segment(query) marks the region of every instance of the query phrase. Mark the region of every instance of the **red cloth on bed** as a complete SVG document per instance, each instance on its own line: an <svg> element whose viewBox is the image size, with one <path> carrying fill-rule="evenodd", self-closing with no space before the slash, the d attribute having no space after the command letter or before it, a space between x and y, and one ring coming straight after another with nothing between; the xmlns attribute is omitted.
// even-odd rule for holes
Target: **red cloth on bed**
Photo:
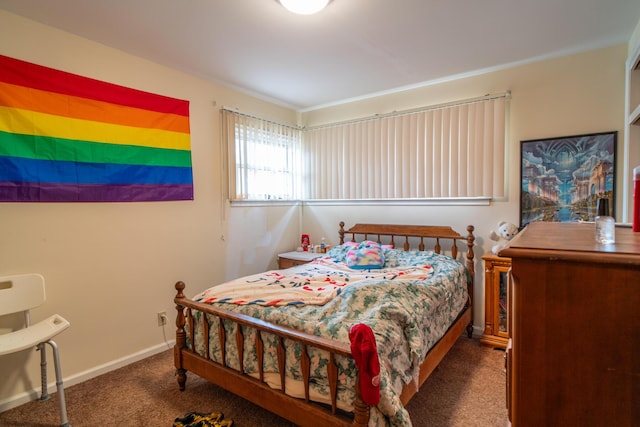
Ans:
<svg viewBox="0 0 640 427"><path fill-rule="evenodd" d="M361 394L364 402L375 407L380 401L380 367L375 338L373 332L369 326L365 324L354 324L349 331L349 336L351 343L351 351L359 371Z"/></svg>

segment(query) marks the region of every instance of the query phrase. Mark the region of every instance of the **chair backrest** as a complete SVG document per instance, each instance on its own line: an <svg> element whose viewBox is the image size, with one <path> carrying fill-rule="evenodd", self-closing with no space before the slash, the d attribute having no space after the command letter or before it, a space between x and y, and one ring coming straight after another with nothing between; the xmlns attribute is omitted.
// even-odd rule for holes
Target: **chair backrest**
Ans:
<svg viewBox="0 0 640 427"><path fill-rule="evenodd" d="M20 312L29 310L42 304L46 300L45 289L45 281L43 275L33 273L31 274L25 274L6 276L0 276L0 315Z"/></svg>

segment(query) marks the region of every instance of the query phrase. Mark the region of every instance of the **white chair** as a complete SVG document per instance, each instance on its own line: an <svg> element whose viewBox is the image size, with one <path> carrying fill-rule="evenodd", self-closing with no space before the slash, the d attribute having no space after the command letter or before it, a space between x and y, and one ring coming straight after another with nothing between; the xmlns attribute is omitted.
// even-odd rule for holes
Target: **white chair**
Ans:
<svg viewBox="0 0 640 427"><path fill-rule="evenodd" d="M0 277L0 316L15 313L24 312L25 317L24 328L0 335L0 356L34 347L41 352L41 370L42 392L40 400L45 400L49 398L47 387L46 353L45 344L49 344L53 351L57 388L62 426L69 426L66 409L63 384L60 365L58 348L52 338L70 326L67 320L56 314L33 325L30 324L30 310L42 304L46 300L44 276L37 274L24 274Z"/></svg>

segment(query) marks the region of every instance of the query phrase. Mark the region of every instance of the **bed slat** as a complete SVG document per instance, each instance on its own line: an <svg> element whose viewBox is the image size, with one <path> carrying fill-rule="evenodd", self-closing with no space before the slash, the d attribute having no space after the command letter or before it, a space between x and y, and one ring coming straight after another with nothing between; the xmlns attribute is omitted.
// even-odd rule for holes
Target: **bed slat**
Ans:
<svg viewBox="0 0 640 427"><path fill-rule="evenodd" d="M310 397L309 393L310 371L310 358L308 354L308 349L306 344L303 344L300 363L303 380L305 395L305 401L309 403Z"/></svg>
<svg viewBox="0 0 640 427"><path fill-rule="evenodd" d="M208 360L210 357L210 326L207 315L203 313L202 316L203 329L203 333L205 344L205 353Z"/></svg>
<svg viewBox="0 0 640 427"><path fill-rule="evenodd" d="M286 368L285 361L285 355L286 357L283 339L282 337L278 337L277 350L277 357L279 373L280 374L281 390L284 393L286 393L285 381L286 377L286 373L285 368Z"/></svg>
<svg viewBox="0 0 640 427"><path fill-rule="evenodd" d="M220 318L219 321L218 327L219 343L221 351L221 363L223 366L227 366L226 361L226 333L223 319Z"/></svg>
<svg viewBox="0 0 640 427"><path fill-rule="evenodd" d="M264 382L264 363L263 365L264 357L264 345L260 331L256 331L256 337L255 342L256 348L257 360L259 372L259 377L261 382Z"/></svg>
<svg viewBox="0 0 640 427"><path fill-rule="evenodd" d="M191 348L195 353L195 341L194 326L193 328L194 322L193 316L191 310L189 310L188 313L188 321L190 332Z"/></svg>
<svg viewBox="0 0 640 427"><path fill-rule="evenodd" d="M327 366L327 372L329 381L331 398L332 413L335 414L337 410L337 397L338 375L338 371L336 362L334 354L330 352L329 362Z"/></svg>
<svg viewBox="0 0 640 427"><path fill-rule="evenodd" d="M244 339L242 331L242 327L240 325L236 325L236 332L235 336L238 353L239 361L239 368L240 372L244 372Z"/></svg>

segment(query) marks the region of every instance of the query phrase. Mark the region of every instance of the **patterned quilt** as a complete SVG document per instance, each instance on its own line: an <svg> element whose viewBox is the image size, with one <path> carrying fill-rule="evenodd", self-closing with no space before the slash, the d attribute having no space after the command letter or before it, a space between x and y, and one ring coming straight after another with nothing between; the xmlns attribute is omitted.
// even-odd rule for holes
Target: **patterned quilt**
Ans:
<svg viewBox="0 0 640 427"><path fill-rule="evenodd" d="M399 266L382 270L374 269L370 270L352 269L342 262L336 262L332 257L325 257L314 260L311 264L283 270L273 270L241 278L210 288L193 299L198 302L209 303L256 304L269 306L284 305L301 305L306 304L323 305L341 293L347 286L362 285L367 283L377 283L383 281L395 281L399 283L418 280L423 281L433 274L433 270L429 264L410 266Z"/></svg>
<svg viewBox="0 0 640 427"><path fill-rule="evenodd" d="M422 252L385 249L385 264L383 269L373 271L351 270L346 266L345 257L349 247L338 246L331 249L326 256L311 263L278 272L283 277L319 278L320 272L331 272L329 277L337 283L326 295L320 292L323 303L279 304L255 303L256 300L279 299L274 295L254 298L235 295L228 301L239 300L234 303L215 302L219 297L227 298L229 294L217 294L210 289L193 298L215 304L222 304L225 309L242 313L273 323L349 344L348 331L355 323L364 323L371 327L375 335L381 367L380 402L371 412L370 426L412 426L410 418L400 401L400 394L404 386L417 379L420 364L431 347L442 337L464 306L468 298L467 291L468 272L462 263L447 256L427 251ZM327 402L329 386L326 376L327 354L319 349L308 349L311 360L311 391L313 400ZM353 392L357 369L352 359L338 358L339 380L339 407L352 411L355 396ZM287 393L299 397L305 396L300 386L302 377L298 363L302 349L296 345L287 345L286 384ZM271 387L280 387L276 351L276 339L265 332L262 336L266 349L264 368ZM257 376L256 355L252 349L256 331L244 330L245 347L244 366L247 373ZM235 325L224 324L227 331L227 362L232 368L239 369L237 350L234 340ZM219 341L212 336L217 333L219 319L210 317L210 353L213 360L221 362ZM195 322L195 338L196 351L205 356L200 322ZM283 287L285 293L302 286ZM318 286L313 285L310 294L318 292ZM294 293L292 301L301 296ZM197 321L202 313L195 313Z"/></svg>

